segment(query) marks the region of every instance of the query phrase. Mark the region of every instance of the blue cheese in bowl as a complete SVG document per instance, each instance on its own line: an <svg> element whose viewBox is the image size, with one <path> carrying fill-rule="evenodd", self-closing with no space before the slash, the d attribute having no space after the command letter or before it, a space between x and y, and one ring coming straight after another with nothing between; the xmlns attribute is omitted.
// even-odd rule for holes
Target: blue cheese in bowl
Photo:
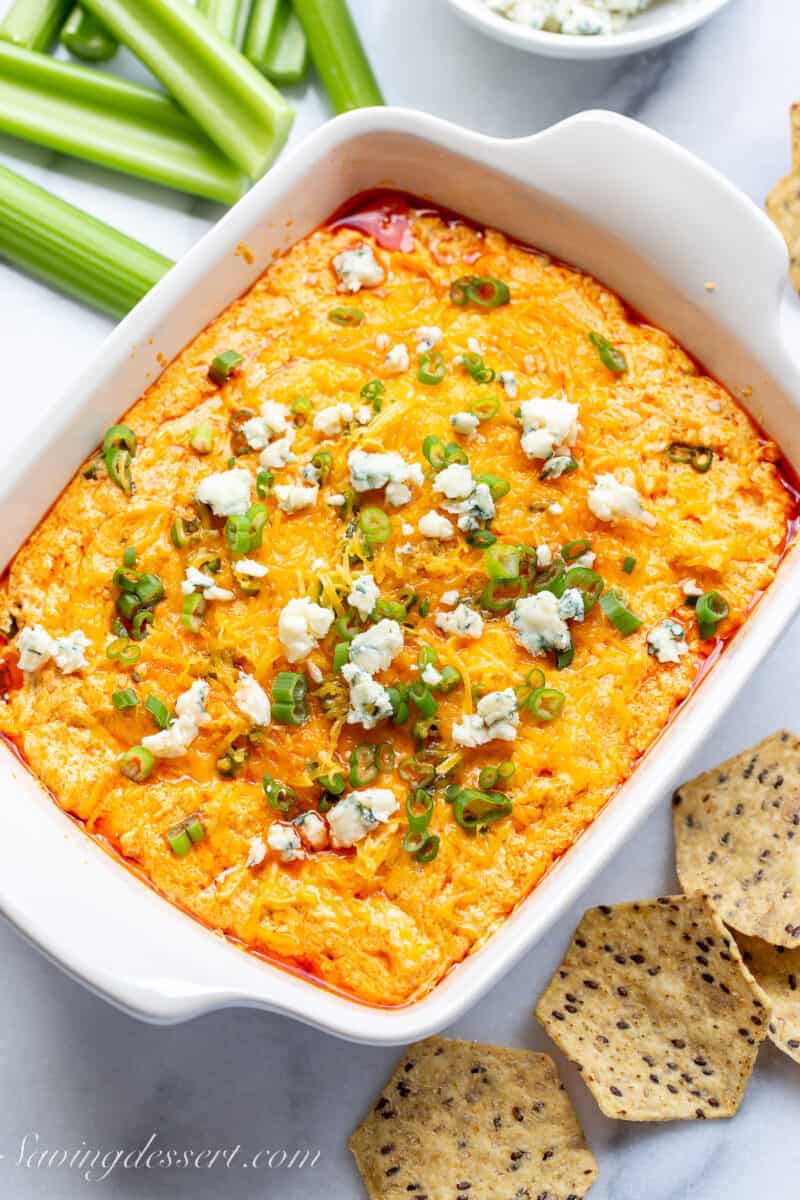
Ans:
<svg viewBox="0 0 800 1200"><path fill-rule="evenodd" d="M620 31L631 17L650 7L652 0L483 0L489 9L517 23L539 30L556 33L586 36L608 35Z"/></svg>

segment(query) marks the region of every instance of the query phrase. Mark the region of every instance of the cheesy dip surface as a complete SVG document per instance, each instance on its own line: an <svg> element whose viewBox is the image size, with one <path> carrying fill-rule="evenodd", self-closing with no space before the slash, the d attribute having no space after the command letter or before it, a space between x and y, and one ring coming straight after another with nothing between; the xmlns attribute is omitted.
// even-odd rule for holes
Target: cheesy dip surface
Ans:
<svg viewBox="0 0 800 1200"><path fill-rule="evenodd" d="M609 800L773 577L795 512L775 451L728 393L700 369L667 334L637 321L598 281L504 238L389 196L317 231L292 248L181 354L105 439L16 557L3 583L1 609L8 636L0 727L64 809L109 843L168 899L250 949L372 1004L399 1005L422 995L499 925Z"/></svg>

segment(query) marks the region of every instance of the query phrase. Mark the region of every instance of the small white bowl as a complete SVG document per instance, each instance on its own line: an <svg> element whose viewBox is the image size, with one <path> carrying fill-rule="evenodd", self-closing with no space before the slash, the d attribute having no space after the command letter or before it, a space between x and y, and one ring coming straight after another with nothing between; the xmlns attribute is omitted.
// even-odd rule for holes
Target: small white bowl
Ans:
<svg viewBox="0 0 800 1200"><path fill-rule="evenodd" d="M652 49L693 30L724 8L732 0L657 0L652 9L632 18L622 32L609 35L585 36L562 34L534 30L491 11L482 0L449 0L451 7L466 21L490 36L520 49L550 57L591 60L617 57Z"/></svg>

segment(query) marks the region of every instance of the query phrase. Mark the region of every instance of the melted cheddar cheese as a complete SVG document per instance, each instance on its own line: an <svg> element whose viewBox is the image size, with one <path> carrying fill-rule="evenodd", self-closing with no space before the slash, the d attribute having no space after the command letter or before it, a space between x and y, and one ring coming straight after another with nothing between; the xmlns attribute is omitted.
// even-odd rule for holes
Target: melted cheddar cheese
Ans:
<svg viewBox="0 0 800 1200"><path fill-rule="evenodd" d="M396 1006L421 996L490 935L596 816L686 697L719 641L700 641L683 583L724 594L730 614L718 629L726 641L773 578L793 511L774 446L761 437L739 405L664 332L641 323L597 280L487 231L411 209L402 248L390 249L341 221L300 241L171 363L124 419L137 436L130 497L99 467L80 472L16 557L3 584L1 608L20 630L39 624L54 637L80 629L89 640L85 668L65 674L51 660L8 691L0 709L0 726L63 808L109 842L168 899L245 946L370 1003ZM372 785L395 792L398 809L349 849L306 848L290 862L270 848L270 828L320 805L319 773L348 772L350 751L361 742L393 744L398 761L416 753L411 725L382 721L370 732L347 722L347 685L332 667L335 627L305 659L289 664L277 627L288 601L305 597L366 630L346 603L353 581L370 571L385 602L412 588L418 598L403 622L403 649L376 679L386 685L418 681L421 645L460 673L460 686L441 694L427 750L440 771L428 833L441 838L435 859L423 864L404 848L408 784L394 769ZM418 522L433 510L447 517L421 444L430 434L464 449L472 474L490 473L509 483L489 527L500 543L558 550L575 538L590 541L595 569L643 624L624 638L598 606L571 624L573 663L557 672L552 654L530 655L500 613L480 608L486 580L485 554L457 527L446 541L421 535ZM233 426L270 400L291 407L301 395L311 401L293 414L295 460L273 472L275 485L307 484L300 472L320 448L331 453L332 467L313 506L287 514L269 490L263 545L248 555L268 569L251 595L238 585L221 519L212 518L199 541L177 550L169 533L177 516L188 517L200 481L230 464ZM464 748L454 744L453 729L487 692L519 687L534 666L565 696L563 712L548 723L521 708L515 740ZM181 756L160 759L141 783L120 774L119 756L157 730L143 702L151 692L171 709L199 678L208 682L207 719ZM157 575L166 590L135 666L107 657L118 589L111 583L127 546L136 550L136 570ZM563 398L579 407L574 470L550 480L521 448L520 403L533 398ZM270 693L277 672L295 670L309 677L308 719L298 726L272 722L257 739L233 698L242 669ZM517 769L502 787L513 805L510 815L473 834L458 825L442 784L477 787L480 768L507 760ZM352 494L347 455L393 451L425 470L407 502L393 508L380 490ZM234 598L210 601L196 633L180 621L187 564L220 557L215 583ZM602 521L588 504L595 477L609 473L634 488L653 526L622 515ZM314 415L335 403L363 409L362 387L374 378L383 382L382 404L332 437L314 429ZM451 303L450 284L464 275L499 278L508 285L511 302L492 308ZM346 293L332 263L342 252L371 246L384 278ZM648 650L648 635L666 618L681 623L689 650L675 662L662 662ZM444 379L434 386L418 380L419 329L440 329ZM450 591L483 617L483 635L471 639L441 631L435 617L454 610ZM368 552L358 528L359 505L380 506L391 521L391 536ZM178 858L164 835L189 812L199 814L206 837ZM471 352L517 380L515 400L498 381L477 382L460 361ZM674 441L709 446L714 460L705 474L665 453ZM487 400L498 409L470 435L455 433L449 418ZM294 807L287 816L270 807L261 783L265 774L295 790ZM610 371L587 336L595 330L625 354L627 372ZM231 348L245 359L221 387L208 378L211 360ZM189 432L202 421L214 429L211 454L193 451ZM216 766L232 746L248 750L237 774L223 778ZM337 325L328 314L341 305L359 309L361 324ZM252 476L254 502L259 453L251 450L234 463ZM139 705L118 711L111 693L133 686ZM400 343L409 353L407 370L385 357ZM249 866L254 838L267 850ZM17 660L10 640L7 675ZM325 501L347 496L344 510Z"/></svg>

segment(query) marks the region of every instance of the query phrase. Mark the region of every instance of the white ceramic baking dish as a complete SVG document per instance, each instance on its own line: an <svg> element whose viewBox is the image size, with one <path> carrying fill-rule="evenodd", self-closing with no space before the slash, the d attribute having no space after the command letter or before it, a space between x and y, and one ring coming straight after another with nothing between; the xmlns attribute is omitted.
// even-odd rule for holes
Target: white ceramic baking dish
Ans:
<svg viewBox="0 0 800 1200"><path fill-rule="evenodd" d="M127 408L186 343L259 276L272 257L321 223L348 198L375 185L397 187L504 230L596 275L645 316L674 335L749 406L796 467L800 467L800 375L786 347L800 344L800 306L788 297L785 248L776 232L753 204L713 171L667 140L626 119L604 113L585 113L529 139L497 141L414 112L376 108L337 119L305 141L245 197L110 335L94 362L23 448L1 486L0 558L6 563L113 420ZM0 910L17 929L71 975L132 1014L158 1023L182 1020L221 1006L244 1005L279 1011L345 1038L374 1043L401 1043L444 1028L470 1006L529 949L681 776L683 766L800 606L797 548L786 557L776 582L745 627L634 774L577 844L487 943L454 969L431 994L411 1006L393 1010L368 1008L263 962L210 932L151 891L72 824L7 749L0 750Z"/></svg>

